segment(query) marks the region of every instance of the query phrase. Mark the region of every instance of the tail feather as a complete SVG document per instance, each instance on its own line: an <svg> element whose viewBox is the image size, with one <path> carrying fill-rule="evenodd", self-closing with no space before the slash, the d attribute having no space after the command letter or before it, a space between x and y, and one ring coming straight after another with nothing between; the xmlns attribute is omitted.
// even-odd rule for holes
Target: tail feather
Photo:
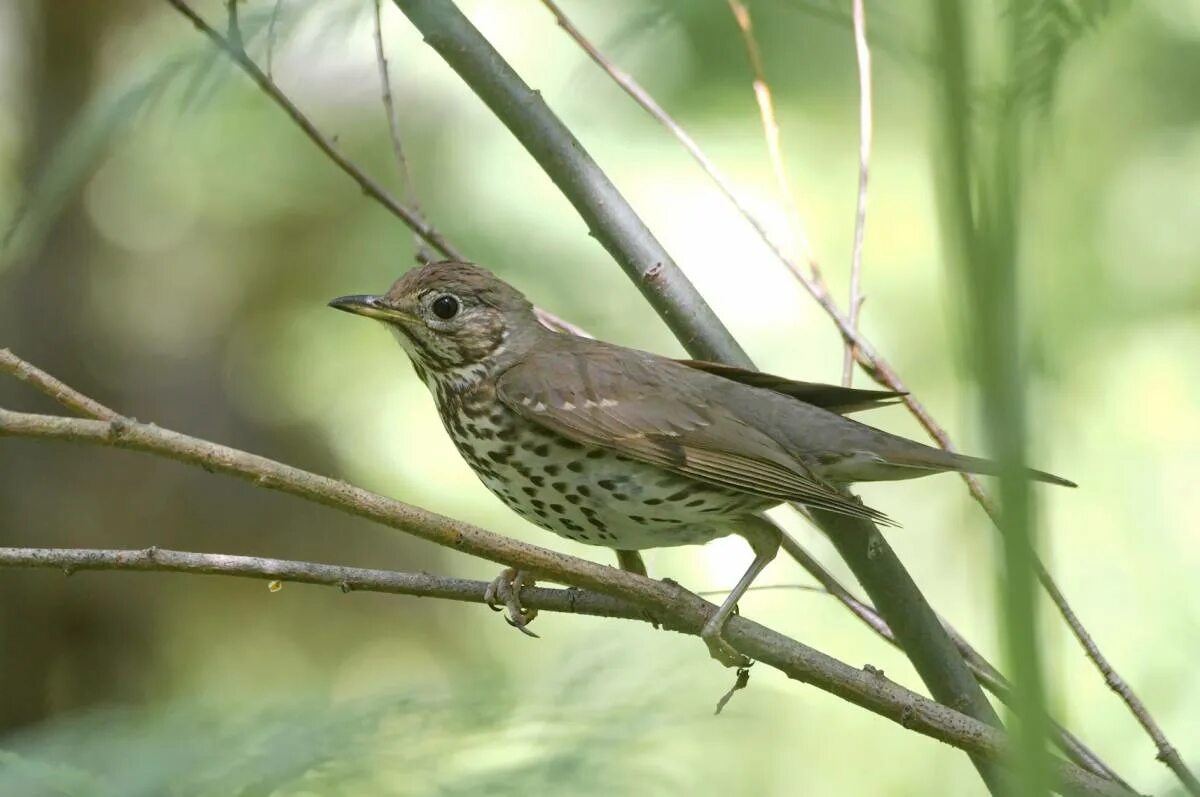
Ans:
<svg viewBox="0 0 1200 797"><path fill-rule="evenodd" d="M926 450L936 453L920 457L904 457L902 462L888 456L888 461L909 467L926 468L933 470L947 470L985 475L1001 475L1001 466L992 460L939 450L930 448ZM1029 478L1038 481L1073 488L1078 486L1075 482L1038 469L1026 468L1025 472Z"/></svg>

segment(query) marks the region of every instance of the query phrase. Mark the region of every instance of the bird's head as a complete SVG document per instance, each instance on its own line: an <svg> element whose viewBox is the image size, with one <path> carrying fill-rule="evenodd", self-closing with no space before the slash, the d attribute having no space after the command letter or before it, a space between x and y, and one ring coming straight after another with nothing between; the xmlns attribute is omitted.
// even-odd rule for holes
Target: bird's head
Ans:
<svg viewBox="0 0 1200 797"><path fill-rule="evenodd" d="M469 263L443 261L422 266L405 273L383 296L359 295L339 297L329 303L332 307L378 320L388 325L406 351L418 366L436 374L458 370L497 359L506 351L512 351L539 328L531 304L521 293L486 270Z"/></svg>

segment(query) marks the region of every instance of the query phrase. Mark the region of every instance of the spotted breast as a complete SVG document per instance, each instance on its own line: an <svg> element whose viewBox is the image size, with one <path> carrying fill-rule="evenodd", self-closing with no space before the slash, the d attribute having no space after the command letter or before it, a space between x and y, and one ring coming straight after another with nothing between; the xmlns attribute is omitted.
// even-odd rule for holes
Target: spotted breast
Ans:
<svg viewBox="0 0 1200 797"><path fill-rule="evenodd" d="M485 484L508 507L535 524L564 537L584 543L633 550L703 543L730 533L729 518L768 507L773 501L716 487L624 456L605 448L584 446L517 415L496 399L494 382L484 379L463 392L443 383L431 385L443 424L462 457Z"/></svg>

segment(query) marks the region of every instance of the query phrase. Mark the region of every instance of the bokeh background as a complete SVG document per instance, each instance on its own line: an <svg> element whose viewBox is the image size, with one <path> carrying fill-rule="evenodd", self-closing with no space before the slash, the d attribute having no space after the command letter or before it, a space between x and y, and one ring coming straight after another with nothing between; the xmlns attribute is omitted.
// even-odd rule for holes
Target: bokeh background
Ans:
<svg viewBox="0 0 1200 797"><path fill-rule="evenodd" d="M711 708L732 680L695 641L629 623L542 615L539 640L524 639L480 607L288 585L175 575L3 571L0 581L0 777L41 794L225 794L671 793L961 795L983 793L966 756L765 669L716 721ZM13 0L0 4L0 219L21 218L0 261L0 343L122 412L295 464L508 534L607 562L611 554L552 537L504 510L457 457L422 386L384 330L324 307L337 294L381 291L414 261L412 235L327 162L275 107L165 4L138 0ZM1199 765L1200 534L1193 506L1200 461L1200 1L1147 0L1108 12L1056 62L1035 137L1022 220L1023 316L1031 350L1031 460L1079 481L1079 491L1038 489L1044 554L1079 614L1194 767ZM576 132L763 368L802 379L837 381L842 351L832 327L677 145L582 56L537 2L464 2L472 19ZM458 246L549 309L610 340L673 355L683 352L540 170L393 8L384 8L385 34L413 187L430 219ZM494 567L292 499L136 453L10 439L0 442L0 545L171 548L272 556L490 578ZM875 52L876 134L865 257L864 329L966 450L980 450L959 292L942 260L934 192L933 98L924 3L868 4ZM619 65L635 74L704 146L779 238L796 242L797 224L776 193L756 112L747 57L725 3L574 2L564 9ZM752 6L805 231L839 295L847 283L856 181L857 93L847 3L758 0ZM282 3L271 67L280 85L351 156L396 190L365 0ZM995 534L956 478L862 487L864 499L905 524L888 536L934 605L987 654L999 658ZM1146 738L1048 610L1044 637L1052 711L1144 792L1170 793L1171 779ZM833 655L920 687L908 664L827 597L799 590L752 593L742 611ZM731 586L750 555L735 539L648 554L651 572L702 590ZM253 0L242 7L251 53L263 64L272 2ZM786 514L780 518L836 572L850 578L819 534ZM3 406L52 412L46 399L0 380ZM920 438L903 408L884 409L869 421ZM799 568L780 558L760 583L805 584ZM980 5L982 39L999 18ZM220 26L220 3L198 5Z"/></svg>

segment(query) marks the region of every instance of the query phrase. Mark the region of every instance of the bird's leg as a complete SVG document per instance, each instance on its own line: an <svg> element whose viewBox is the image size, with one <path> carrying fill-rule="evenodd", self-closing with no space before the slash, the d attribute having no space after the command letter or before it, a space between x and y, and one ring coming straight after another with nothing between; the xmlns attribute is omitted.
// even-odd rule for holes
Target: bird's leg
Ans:
<svg viewBox="0 0 1200 797"><path fill-rule="evenodd" d="M619 566L621 570L637 574L643 576L647 576L647 569L639 551L635 550L614 549L617 556Z"/></svg>
<svg viewBox="0 0 1200 797"><path fill-rule="evenodd" d="M614 549L617 556L619 566L621 570L644 576L649 575L644 562L638 550ZM660 629L662 624L649 610L642 610L642 617L656 629Z"/></svg>
<svg viewBox="0 0 1200 797"><path fill-rule="evenodd" d="M537 617L537 610L524 608L520 602L520 591L527 586L532 586L536 583L533 577L527 572L512 568L507 568L489 584L485 592L485 603L495 611L500 611L497 605L498 601L503 602L506 610L506 621L512 626L526 635L537 638L539 636L526 628L528 624Z"/></svg>
<svg viewBox="0 0 1200 797"><path fill-rule="evenodd" d="M727 620L737 610L737 602L745 593L756 578L775 557L782 540L782 533L774 523L762 515L751 515L743 519L736 533L745 538L755 552L755 558L739 581L701 631L701 636L713 657L726 666L733 667L748 667L751 662L731 647L722 637L722 631Z"/></svg>

